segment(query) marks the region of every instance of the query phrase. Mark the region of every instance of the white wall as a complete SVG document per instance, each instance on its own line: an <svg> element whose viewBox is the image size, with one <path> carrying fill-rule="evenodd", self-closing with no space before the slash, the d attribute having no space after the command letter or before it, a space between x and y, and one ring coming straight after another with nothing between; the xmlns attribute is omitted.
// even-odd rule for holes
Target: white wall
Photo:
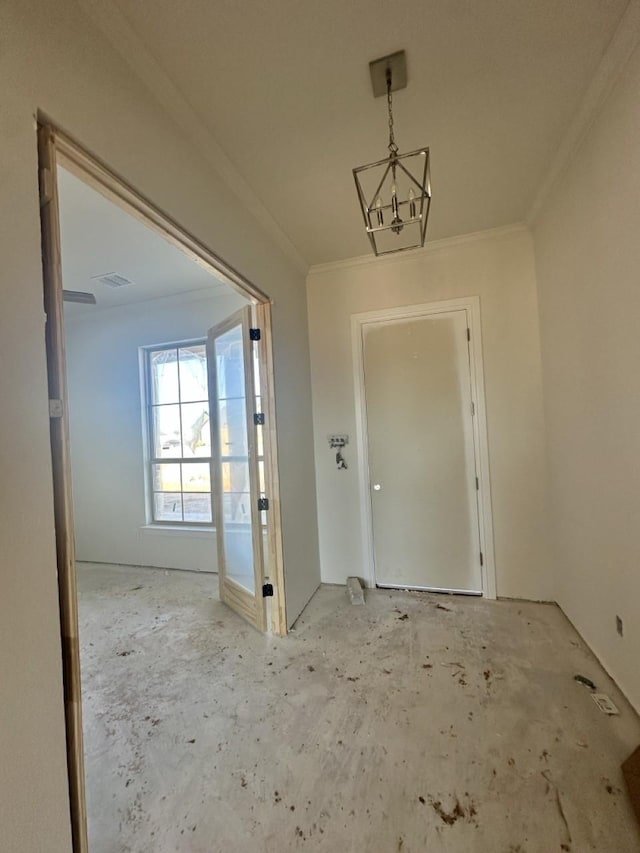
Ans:
<svg viewBox="0 0 640 853"><path fill-rule="evenodd" d="M0 6L2 105L0 128L0 182L3 212L0 234L0 357L3 407L0 422L0 537L2 543L0 645L0 821L3 849L16 853L69 853L70 843L49 436L40 243L35 116L40 108L149 198L274 298L275 383L280 449L284 554L289 619L299 612L319 582L305 293L303 277L174 123L72 0L5 0Z"/></svg>
<svg viewBox="0 0 640 853"><path fill-rule="evenodd" d="M171 297L105 310L82 306L81 315L67 323L67 363L68 367L72 471L77 560L84 561L210 571L217 571L215 534L201 531L178 532L146 526L145 475L138 347L206 337L208 329L247 303L241 296L232 292L210 296L203 291L183 296Z"/></svg>
<svg viewBox="0 0 640 853"><path fill-rule="evenodd" d="M376 259L312 268L307 280L312 366L313 405L322 579L327 582L343 583L347 575L363 575L350 318L355 313L404 305L425 303L473 295L480 295L498 595L550 600L552 593L547 546L544 488L545 457L537 301L531 236L522 227L454 241L398 259ZM325 437L330 433L348 433L351 439L345 454L350 464L348 471L338 471Z"/></svg>
<svg viewBox="0 0 640 853"><path fill-rule="evenodd" d="M557 598L561 606L633 703L640 710L640 622L637 615L640 598L640 538L637 531L640 514L640 285L640 52L636 51L625 71L554 190L535 227L535 249L540 298L543 368L550 469L550 506L554 527ZM615 614L624 619L624 639L616 634Z"/></svg>

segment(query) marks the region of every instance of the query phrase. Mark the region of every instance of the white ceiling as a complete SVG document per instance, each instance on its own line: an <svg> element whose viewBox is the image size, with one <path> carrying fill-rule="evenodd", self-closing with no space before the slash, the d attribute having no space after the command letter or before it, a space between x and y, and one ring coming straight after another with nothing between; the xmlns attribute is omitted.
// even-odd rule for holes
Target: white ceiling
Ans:
<svg viewBox="0 0 640 853"><path fill-rule="evenodd" d="M403 152L427 143L431 147L433 200L428 239L433 240L524 220L626 7L628 0L349 0L242 2L227 0L154 0L153 9L138 0L102 0L100 12L127 27L129 59L136 66L131 45L136 43L170 79L308 264L319 263L365 254L370 250L362 226L350 169L386 155L387 123L384 99L372 98L367 62L404 47L408 60L408 88L395 95L396 138Z"/></svg>
<svg viewBox="0 0 640 853"><path fill-rule="evenodd" d="M95 306L65 302L65 313L70 317L80 317L102 309L204 289L228 294L228 286L201 267L189 257L154 231L61 167L58 174L63 283L64 289L94 293L98 302ZM134 283L115 289L97 281L93 277L116 271Z"/></svg>

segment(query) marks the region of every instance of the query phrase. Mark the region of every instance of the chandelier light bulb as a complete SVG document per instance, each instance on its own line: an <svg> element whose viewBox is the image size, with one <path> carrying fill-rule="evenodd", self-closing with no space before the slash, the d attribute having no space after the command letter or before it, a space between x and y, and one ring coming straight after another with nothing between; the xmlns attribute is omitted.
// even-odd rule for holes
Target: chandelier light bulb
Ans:
<svg viewBox="0 0 640 853"><path fill-rule="evenodd" d="M378 225L381 226L385 223L384 222L382 207L382 201L379 195L375 204Z"/></svg>
<svg viewBox="0 0 640 853"><path fill-rule="evenodd" d="M403 226L402 220L399 214L399 209L397 197L397 188L394 180L392 187L392 211L393 215L392 222L392 230L395 234L399 234L402 230Z"/></svg>
<svg viewBox="0 0 640 853"><path fill-rule="evenodd" d="M414 191L411 186L408 193L409 207L410 218L414 219L416 216L416 210L415 195Z"/></svg>

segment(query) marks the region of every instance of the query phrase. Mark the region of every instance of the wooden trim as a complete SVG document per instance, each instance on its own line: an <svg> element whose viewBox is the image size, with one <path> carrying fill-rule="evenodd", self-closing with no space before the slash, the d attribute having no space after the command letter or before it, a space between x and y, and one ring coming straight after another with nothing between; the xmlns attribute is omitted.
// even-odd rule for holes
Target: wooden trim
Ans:
<svg viewBox="0 0 640 853"><path fill-rule="evenodd" d="M275 635L283 636L287 635L284 565L282 540L278 461L273 373L272 319L271 300L264 292L189 233L140 193L132 188L104 163L90 153L66 133L49 125L59 164L131 215L158 233L238 293L254 302L264 332L260 352L261 379L265 379L265 412L268 418L268 426L265 432L265 470L270 495L269 534L270 572L274 586L274 604L271 629Z"/></svg>
<svg viewBox="0 0 640 853"><path fill-rule="evenodd" d="M255 376L253 360L253 343L250 338L251 318L251 306L247 306L241 311L245 390L245 407L248 450L249 488L251 503L252 539L254 570L255 610L255 626L263 633L266 629L266 603L261 591L264 581L264 564L261 517L261 513L256 502L260 496L260 488L256 430L253 420L255 409Z"/></svg>
<svg viewBox="0 0 640 853"><path fill-rule="evenodd" d="M496 599L496 578L488 446L480 313L480 299L477 295L439 302L404 306L355 314L351 316L352 347L356 413L356 429L358 449L362 542L365 560L364 577L369 586L375 585L372 514L369 484L368 442L364 384L363 327L368 324L465 310L468 316L471 339L469 350L472 394L476 407L476 415L473 420L474 434L474 445L479 483L479 497L478 504L480 548L483 554L482 578L483 596L489 599Z"/></svg>
<svg viewBox="0 0 640 853"><path fill-rule="evenodd" d="M264 433L265 443L265 471L270 494L269 529L269 549L274 561L269 568L271 579L274 585L274 603L271 628L274 634L284 637L287 633L284 562L282 539L273 360L272 308L269 296L210 250L107 166L66 133L56 127L47 119L43 119L39 126L46 127L55 150L57 163L68 170L128 213L154 230L237 292L254 303L263 333L262 344L259 349L261 376L265 381L264 397L267 428Z"/></svg>
<svg viewBox="0 0 640 853"><path fill-rule="evenodd" d="M61 130L49 126L57 154L57 163L160 235L202 267L211 272L220 280L242 295L260 302L270 301L267 295L229 264L213 252L166 214L157 209L150 200L132 188L120 177Z"/></svg>
<svg viewBox="0 0 640 853"><path fill-rule="evenodd" d="M265 483L269 501L268 524L269 576L274 588L274 595L271 612L271 631L278 636L287 636L287 626L281 511L281 506L278 471L278 454L273 359L272 313L270 302L257 305L257 321L262 333L259 349L260 355L260 382L266 423L263 432L263 441L265 461Z"/></svg>
<svg viewBox="0 0 640 853"><path fill-rule="evenodd" d="M61 400L63 416L50 418L56 542L61 631L64 694L72 842L74 853L88 853L87 812L84 779L84 763L77 591L74 542L69 436L69 418L67 394L60 231L56 168L56 150L51 129L42 126L38 130L38 152L39 156L42 253L46 322L46 341L49 399Z"/></svg>
<svg viewBox="0 0 640 853"><path fill-rule="evenodd" d="M231 579L225 577L224 592L224 598L225 604L235 611L253 625L257 626L258 619L259 603L258 598L235 582Z"/></svg>
<svg viewBox="0 0 640 853"><path fill-rule="evenodd" d="M57 178L57 167L62 166L131 215L155 231L224 283L253 303L263 319L264 344L259 348L261 376L266 378L263 394L269 427L264 432L266 478L270 494L269 539L274 561L271 567L276 606L272 610L272 631L283 637L287 632L284 598L284 575L277 458L270 299L266 294L219 257L70 137L44 119L38 122L42 251L49 398L62 401L62 417L51 418L51 436L54 510L55 516L69 789L73 853L88 853L87 810L85 789L77 587L76 581L66 372L62 273ZM229 596L242 599L232 588Z"/></svg>

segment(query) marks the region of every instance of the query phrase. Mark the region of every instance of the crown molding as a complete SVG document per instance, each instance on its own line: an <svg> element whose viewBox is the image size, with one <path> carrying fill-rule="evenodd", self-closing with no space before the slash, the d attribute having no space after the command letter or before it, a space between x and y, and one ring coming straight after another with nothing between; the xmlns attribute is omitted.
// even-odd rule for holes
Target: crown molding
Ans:
<svg viewBox="0 0 640 853"><path fill-rule="evenodd" d="M640 0L630 0L628 5L604 53L593 77L544 178L537 191L525 221L533 228L552 190L568 167L575 154L580 147L618 81L640 40Z"/></svg>
<svg viewBox="0 0 640 853"><path fill-rule="evenodd" d="M123 58L165 111L179 126L191 142L258 222L298 271L304 275L308 272L309 265L271 214L239 172L187 99L150 52L113 0L78 0L80 7L101 31L113 47Z"/></svg>
<svg viewBox="0 0 640 853"><path fill-rule="evenodd" d="M515 223L513 224L450 237L426 243L423 248L377 257L373 255L366 255L310 266L308 273L308 277L351 268L371 266L389 265L413 261L430 254L481 241L501 238L515 233L530 233L527 223Z"/></svg>

